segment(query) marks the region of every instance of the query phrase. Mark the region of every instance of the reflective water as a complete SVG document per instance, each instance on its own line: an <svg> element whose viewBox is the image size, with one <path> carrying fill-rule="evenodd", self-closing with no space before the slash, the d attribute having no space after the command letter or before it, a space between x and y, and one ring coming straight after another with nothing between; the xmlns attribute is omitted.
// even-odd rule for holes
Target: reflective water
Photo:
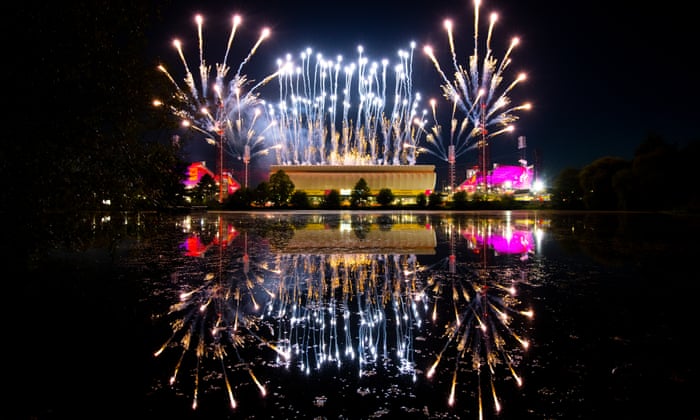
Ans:
<svg viewBox="0 0 700 420"><path fill-rule="evenodd" d="M698 218L656 214L505 212L419 213L415 212L210 213L170 216L151 214L86 216L76 221L57 220L46 226L47 246L35 252L22 279L21 308L13 320L25 331L10 346L18 349L19 364L20 418L122 417L132 415L159 418L623 418L658 415L668 418L697 418L698 368L695 334Z"/></svg>

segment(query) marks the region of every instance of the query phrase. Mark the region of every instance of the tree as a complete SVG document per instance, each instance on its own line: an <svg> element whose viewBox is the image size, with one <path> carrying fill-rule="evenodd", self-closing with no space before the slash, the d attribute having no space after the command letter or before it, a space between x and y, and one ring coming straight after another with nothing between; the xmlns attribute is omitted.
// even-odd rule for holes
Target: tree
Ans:
<svg viewBox="0 0 700 420"><path fill-rule="evenodd" d="M688 189L686 183L678 181L696 178L692 175L686 178L679 176L683 166L679 165L682 156L676 146L668 143L660 136L655 134L651 134L637 148L633 159L629 176L621 173L615 180L615 185L618 195L624 196L624 201L628 204L628 208L657 210L674 208L679 203L681 198L686 196ZM648 194L649 191L664 192L659 194ZM690 167L696 166L692 163Z"/></svg>
<svg viewBox="0 0 700 420"><path fill-rule="evenodd" d="M259 183L255 189L253 196L253 200L256 205L260 207L265 207L269 201L270 193L270 186L268 182L262 181L264 182Z"/></svg>
<svg viewBox="0 0 700 420"><path fill-rule="evenodd" d="M50 39L50 46L36 50L36 65L22 69L25 78L34 82L26 85L16 104L19 110L31 105L36 98L41 98L42 106L52 110L39 118L22 112L14 125L20 127L32 126L32 133L41 133L26 141L10 141L7 162L9 173L29 173L29 181L20 191L16 185L2 194L16 196L15 206L38 212L102 209L109 201L109 208L123 210L167 206L182 199L182 192L172 180L183 175L176 158L178 151L169 137L162 135L168 125L167 117L153 108L149 99L170 82L159 76L154 61L145 60L148 33L156 19L160 5L141 2L112 2L104 0L88 1L78 0L72 7L50 2L21 8L23 16L14 17L27 30L18 34L28 45L41 45Z"/></svg>
<svg viewBox="0 0 700 420"><path fill-rule="evenodd" d="M371 191L365 179L364 178L360 178L354 187L351 193L351 197L350 202L352 207L365 207L368 201L371 196Z"/></svg>
<svg viewBox="0 0 700 420"><path fill-rule="evenodd" d="M201 177L199 182L191 191L191 198L192 204L199 205L203 205L209 202L216 200L219 190L215 180L211 175L206 174Z"/></svg>
<svg viewBox="0 0 700 420"><path fill-rule="evenodd" d="M454 208L457 209L466 209L468 206L468 196L466 191L462 190L453 194L453 198L452 199Z"/></svg>
<svg viewBox="0 0 700 420"><path fill-rule="evenodd" d="M306 209L311 207L308 195L305 191L297 190L292 193L290 200L290 204L294 207L300 209Z"/></svg>
<svg viewBox="0 0 700 420"><path fill-rule="evenodd" d="M326 209L336 209L340 208L341 203L341 199L340 192L336 189L332 189L327 192L324 196L322 203L322 207Z"/></svg>
<svg viewBox="0 0 700 420"><path fill-rule="evenodd" d="M395 196L390 188L381 188L378 193L376 200L382 207L386 207L393 203L394 199L395 201Z"/></svg>
<svg viewBox="0 0 700 420"><path fill-rule="evenodd" d="M433 192L429 197L429 202L428 206L431 208L438 208L443 206L444 202L443 196L439 193Z"/></svg>
<svg viewBox="0 0 700 420"><path fill-rule="evenodd" d="M280 169L274 174L270 176L269 185L268 197L275 207L280 207L286 205L290 198L295 186L289 177L284 171Z"/></svg>
<svg viewBox="0 0 700 420"><path fill-rule="evenodd" d="M580 182L579 175L580 171L575 168L564 168L553 181L552 190L552 200L556 207L564 209L579 209L583 208L583 190Z"/></svg>
<svg viewBox="0 0 700 420"><path fill-rule="evenodd" d="M227 209L248 209L251 207L254 200L254 191L249 188L245 187L236 191L227 197L224 207Z"/></svg>
<svg viewBox="0 0 700 420"><path fill-rule="evenodd" d="M619 201L618 196L613 184L614 176L620 171L630 167L630 163L626 160L614 157L604 157L596 160L582 169L579 175L581 186L583 190L583 199L586 209L601 210L610 210L617 209Z"/></svg>
<svg viewBox="0 0 700 420"><path fill-rule="evenodd" d="M419 208L423 208L427 206L428 199L425 193L422 192L417 195L416 200L417 205Z"/></svg>

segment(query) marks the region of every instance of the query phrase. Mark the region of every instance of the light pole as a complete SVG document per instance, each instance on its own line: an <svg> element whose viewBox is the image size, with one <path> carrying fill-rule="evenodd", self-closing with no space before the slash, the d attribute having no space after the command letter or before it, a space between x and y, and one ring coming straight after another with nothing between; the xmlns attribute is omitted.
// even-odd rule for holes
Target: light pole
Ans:
<svg viewBox="0 0 700 420"><path fill-rule="evenodd" d="M487 133L485 121L485 112L486 104L483 103L483 100L480 100L481 112L481 119L480 123L481 127L481 139L479 143L481 154L481 172L483 187L483 191L485 194L488 192L487 167L488 163L487 152Z"/></svg>
<svg viewBox="0 0 700 420"><path fill-rule="evenodd" d="M245 167L245 170L244 185L247 190L248 187L248 165L250 161L251 157L250 152L250 147L247 143L244 147L244 152L243 159Z"/></svg>
<svg viewBox="0 0 700 420"><path fill-rule="evenodd" d="M218 165L219 181L219 203L223 203L224 198L223 197L224 186L223 165L223 154L224 132L221 128L217 131L220 137L219 146L219 161Z"/></svg>
<svg viewBox="0 0 700 420"><path fill-rule="evenodd" d="M455 187L455 161L456 163L455 147L452 143L448 147L448 155L449 171L450 193L451 197L454 193Z"/></svg>

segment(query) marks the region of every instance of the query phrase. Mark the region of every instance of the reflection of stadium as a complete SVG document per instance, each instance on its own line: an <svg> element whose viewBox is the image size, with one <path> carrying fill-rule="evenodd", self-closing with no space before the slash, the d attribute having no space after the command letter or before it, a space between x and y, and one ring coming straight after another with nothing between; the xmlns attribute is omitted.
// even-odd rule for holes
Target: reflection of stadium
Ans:
<svg viewBox="0 0 700 420"><path fill-rule="evenodd" d="M356 254L382 254L389 253L431 255L435 254L436 239L434 230L429 226L414 224L393 224L385 229L376 224L358 225L352 225L349 221L333 228L323 224L309 224L299 229L295 229L293 237L282 246L270 245L274 251L281 254L291 254L316 253L322 252L329 253Z"/></svg>
<svg viewBox="0 0 700 420"><path fill-rule="evenodd" d="M414 202L418 194L422 193L429 195L435 189L436 177L434 165L292 165L271 165L269 174L273 174L280 170L284 171L295 185L295 189L304 191L311 197L321 197L331 190L338 190L342 196L348 196L361 177L365 180L373 195L377 194L381 189L388 188L397 198L402 199L405 203Z"/></svg>

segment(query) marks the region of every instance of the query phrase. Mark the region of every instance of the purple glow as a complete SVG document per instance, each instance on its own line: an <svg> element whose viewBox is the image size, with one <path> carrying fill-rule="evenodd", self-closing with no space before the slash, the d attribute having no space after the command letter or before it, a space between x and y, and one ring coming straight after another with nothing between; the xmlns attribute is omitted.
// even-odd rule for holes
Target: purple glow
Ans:
<svg viewBox="0 0 700 420"><path fill-rule="evenodd" d="M495 251L500 254L524 254L528 253L533 249L534 243L532 232L528 230L514 230L510 231L495 232L486 237L486 244ZM463 236L466 240L479 245L484 245L484 236L473 232L468 230L463 232Z"/></svg>
<svg viewBox="0 0 700 420"><path fill-rule="evenodd" d="M502 165L493 169L487 177L488 185L494 188L506 190L517 190L530 189L533 181L533 168L524 166ZM483 182L482 176L477 173L462 183L456 190L465 190L469 192L474 192L477 186Z"/></svg>

